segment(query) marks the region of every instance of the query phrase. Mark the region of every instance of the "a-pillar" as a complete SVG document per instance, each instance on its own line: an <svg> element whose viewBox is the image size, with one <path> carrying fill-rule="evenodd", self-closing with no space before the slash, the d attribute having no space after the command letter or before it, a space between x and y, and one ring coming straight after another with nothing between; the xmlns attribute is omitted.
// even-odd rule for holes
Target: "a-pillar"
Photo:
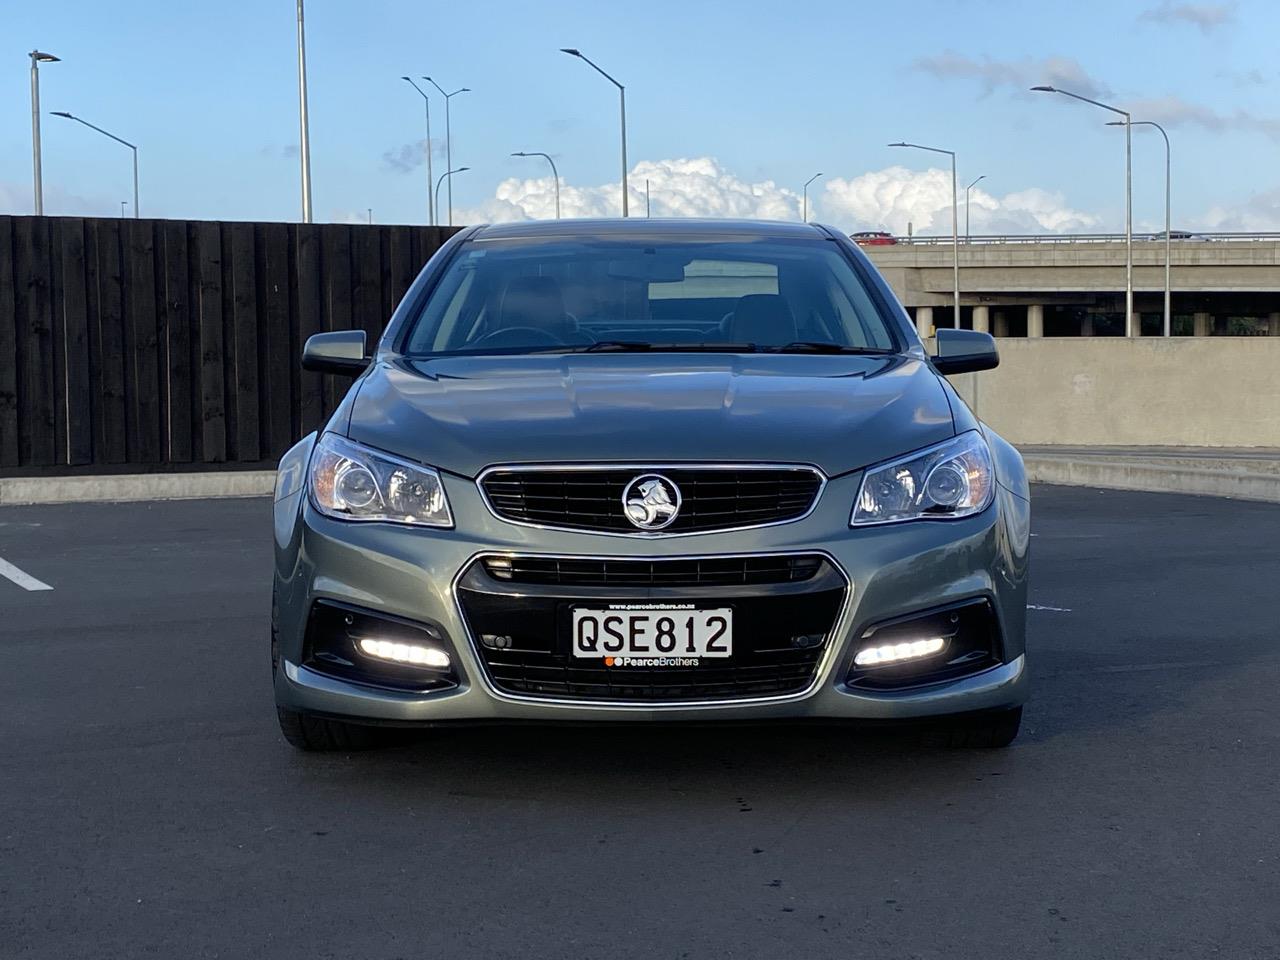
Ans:
<svg viewBox="0 0 1280 960"><path fill-rule="evenodd" d="M1207 312L1196 312L1193 316L1193 335L1199 337L1210 336L1212 332L1213 320L1212 315Z"/></svg>
<svg viewBox="0 0 1280 960"><path fill-rule="evenodd" d="M989 307L985 306L974 306L972 312L972 330L980 332L989 332L990 328L989 315Z"/></svg>
<svg viewBox="0 0 1280 960"><path fill-rule="evenodd" d="M916 308L915 315L917 332L921 339L926 339L933 336L934 332L933 325L933 307L920 306Z"/></svg>
<svg viewBox="0 0 1280 960"><path fill-rule="evenodd" d="M1027 307L1027 338L1043 338L1044 334L1044 306L1039 304L1032 304Z"/></svg>
<svg viewBox="0 0 1280 960"><path fill-rule="evenodd" d="M1280 312L1273 312L1269 314L1268 323L1268 331L1270 336L1280 336Z"/></svg>
<svg viewBox="0 0 1280 960"><path fill-rule="evenodd" d="M1005 312L1001 310L996 310L992 316L992 335L997 338L1002 337L1008 337L1008 321Z"/></svg>

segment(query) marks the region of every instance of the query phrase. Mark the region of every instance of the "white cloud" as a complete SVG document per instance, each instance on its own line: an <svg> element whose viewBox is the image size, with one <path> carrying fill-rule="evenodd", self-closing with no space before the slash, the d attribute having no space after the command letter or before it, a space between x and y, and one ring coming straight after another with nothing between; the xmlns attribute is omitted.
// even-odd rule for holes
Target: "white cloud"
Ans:
<svg viewBox="0 0 1280 960"><path fill-rule="evenodd" d="M297 159L300 152L298 144L291 144L282 145L274 144L267 144L260 148L258 155L266 159Z"/></svg>
<svg viewBox="0 0 1280 960"><path fill-rule="evenodd" d="M46 181L44 187L44 205L46 216L117 216L120 211L119 202L100 197L86 197L68 192L57 184ZM0 214L29 215L34 212L34 198L31 183L21 184L0 181Z"/></svg>
<svg viewBox="0 0 1280 960"><path fill-rule="evenodd" d="M695 217L797 220L801 214L801 193L779 186L772 180L749 183L726 170L714 158L706 157L637 162L629 174L629 202L632 216L645 215L645 180L649 180L652 216L659 217ZM554 180L550 175L533 179L509 178L498 184L493 198L472 209L455 210L455 222L497 222L531 219L547 219L555 216ZM563 217L611 217L621 215L621 191L617 182L594 186L576 187L561 180L561 212Z"/></svg>
<svg viewBox="0 0 1280 960"><path fill-rule="evenodd" d="M1015 60L997 60L988 56L978 59L950 51L937 55L918 58L913 65L916 69L944 80L965 79L979 82L987 94L999 88L1009 88L1018 92L1028 92L1030 87L1043 84L1061 87L1084 96L1096 98L1106 96L1110 91L1105 84L1089 75L1082 65L1073 58L1056 56L1038 59L1026 57Z"/></svg>
<svg viewBox="0 0 1280 960"><path fill-rule="evenodd" d="M834 176L809 188L810 217L848 230L885 229L904 234L909 221L917 233L950 233L951 178L949 170L912 171L900 165L845 178ZM711 157L638 162L630 176L632 216L644 216L644 179L650 180L653 216L800 220L801 193L770 180L752 183L739 178ZM970 193L972 232L1025 233L1097 230L1099 218L1069 207L1061 195L1033 187L999 197L977 188ZM555 216L553 180L549 176L530 179L510 178L498 184L494 196L477 207L455 211L455 223L548 219ZM581 187L561 182L562 217L613 218L620 214L620 191L618 183Z"/></svg>
<svg viewBox="0 0 1280 960"><path fill-rule="evenodd" d="M1221 132L1234 130L1261 133L1274 139L1280 139L1280 119L1256 115L1246 110L1238 109L1230 113L1221 112L1210 107L1189 102L1177 96L1167 96L1158 98L1135 101L1126 105L1133 115L1142 119L1155 121L1169 127L1182 126L1197 126L1213 132Z"/></svg>
<svg viewBox="0 0 1280 960"><path fill-rule="evenodd" d="M1175 3L1170 0L1165 0L1160 5L1141 14L1140 20L1169 24L1186 23L1198 27L1203 33L1207 33L1231 21L1235 14L1235 3Z"/></svg>
<svg viewBox="0 0 1280 960"><path fill-rule="evenodd" d="M1189 220L1193 227L1209 231L1280 231L1280 188L1252 195L1245 204L1232 206L1214 205L1202 216Z"/></svg>
<svg viewBox="0 0 1280 960"><path fill-rule="evenodd" d="M1265 86L1267 82L1267 77L1261 70L1254 68L1241 70L1222 69L1217 71L1215 76L1229 80L1237 87Z"/></svg>
<svg viewBox="0 0 1280 960"><path fill-rule="evenodd" d="M904 235L910 222L917 234L948 234L951 227L951 171L936 168L915 172L899 165L845 179L836 177L826 183L820 202L821 217L849 229L884 229ZM1007 194L1001 198L976 187L970 193L970 224L972 233L1028 233L1086 231L1098 228L1098 217L1067 207L1064 196L1037 187ZM959 196L960 229L964 231L964 195Z"/></svg>
<svg viewBox="0 0 1280 960"><path fill-rule="evenodd" d="M403 174L410 173L424 165L426 161L426 152L427 140L423 138L385 151L381 157L384 168L390 171ZM432 158L445 156L444 141L433 137L431 141Z"/></svg>

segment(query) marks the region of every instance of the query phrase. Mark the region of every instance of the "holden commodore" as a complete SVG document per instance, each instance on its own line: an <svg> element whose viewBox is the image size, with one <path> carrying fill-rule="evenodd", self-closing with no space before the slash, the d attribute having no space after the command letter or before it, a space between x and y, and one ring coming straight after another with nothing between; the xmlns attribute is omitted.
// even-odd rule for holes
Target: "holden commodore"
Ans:
<svg viewBox="0 0 1280 960"><path fill-rule="evenodd" d="M376 743L392 728L489 721L923 721L954 745L1005 746L1017 736L1027 689L1025 630L1030 504L1020 455L969 410L944 376L995 367L996 343L983 332L941 329L931 356L888 286L852 240L833 228L802 224L643 220L478 225L455 234L422 269L372 350L359 330L316 334L304 346L304 367L356 378L327 424L289 450L280 464L274 501L275 555L271 655L279 722L287 741L302 749L344 749Z"/></svg>

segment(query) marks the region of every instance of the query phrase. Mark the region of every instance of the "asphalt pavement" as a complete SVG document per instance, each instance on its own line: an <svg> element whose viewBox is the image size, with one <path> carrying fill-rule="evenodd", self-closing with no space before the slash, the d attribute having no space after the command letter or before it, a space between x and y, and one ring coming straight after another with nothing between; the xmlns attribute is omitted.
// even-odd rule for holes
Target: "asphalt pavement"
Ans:
<svg viewBox="0 0 1280 960"><path fill-rule="evenodd" d="M794 727L719 730L499 728L436 731L409 745L358 755L299 755L280 739L272 709L268 653L270 506L265 499L0 508L0 557L44 590L0 576L0 954L6 958L620 958L1268 958L1280 951L1280 506L1185 496L1039 487L1035 491L1030 658L1035 687L1020 740L1007 751L949 752L904 736Z"/></svg>

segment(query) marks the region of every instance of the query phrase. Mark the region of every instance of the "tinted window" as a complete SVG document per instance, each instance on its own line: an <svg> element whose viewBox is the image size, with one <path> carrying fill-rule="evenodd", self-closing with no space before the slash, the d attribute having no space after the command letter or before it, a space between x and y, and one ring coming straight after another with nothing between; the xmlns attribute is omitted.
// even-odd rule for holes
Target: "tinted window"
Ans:
<svg viewBox="0 0 1280 960"><path fill-rule="evenodd" d="M895 340L855 270L834 243L822 240L725 239L664 241L648 237L620 241L586 238L474 241L466 245L447 269L409 335L405 352L414 354L584 349L601 342L662 347L784 349L798 343L833 345L852 349L893 350Z"/></svg>

